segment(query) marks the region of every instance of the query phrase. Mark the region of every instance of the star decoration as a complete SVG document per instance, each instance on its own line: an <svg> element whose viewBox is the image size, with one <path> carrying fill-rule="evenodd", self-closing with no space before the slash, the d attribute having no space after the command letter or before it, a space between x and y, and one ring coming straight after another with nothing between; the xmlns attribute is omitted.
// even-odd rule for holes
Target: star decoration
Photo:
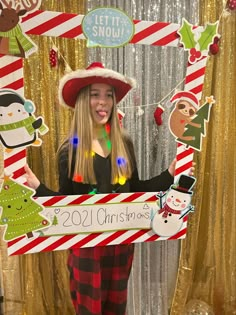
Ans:
<svg viewBox="0 0 236 315"><path fill-rule="evenodd" d="M214 96L209 96L211 97L206 97L206 99L207 103L212 104L216 103L215 102L214 98L212 97Z"/></svg>

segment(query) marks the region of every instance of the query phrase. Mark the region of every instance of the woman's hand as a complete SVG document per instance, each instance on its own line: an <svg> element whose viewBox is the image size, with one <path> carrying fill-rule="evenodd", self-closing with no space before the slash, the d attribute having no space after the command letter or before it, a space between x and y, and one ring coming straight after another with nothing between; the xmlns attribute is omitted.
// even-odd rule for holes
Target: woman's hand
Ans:
<svg viewBox="0 0 236 315"><path fill-rule="evenodd" d="M189 172L189 176L193 176L194 178L194 174L196 162L192 162L192 166Z"/></svg>
<svg viewBox="0 0 236 315"><path fill-rule="evenodd" d="M176 161L176 157L171 163L168 169L169 173L174 177L176 165L177 159ZM192 167L191 167L188 175L190 176L194 176L195 167L196 163L194 162L192 162Z"/></svg>
<svg viewBox="0 0 236 315"><path fill-rule="evenodd" d="M40 183L40 182L36 176L29 167L27 163L24 168L26 173L24 176L25 176L27 183L29 187L35 189L35 190L39 187Z"/></svg>
<svg viewBox="0 0 236 315"><path fill-rule="evenodd" d="M176 164L176 160L177 162L176 157L171 163L168 169L169 173L174 177L175 170Z"/></svg>

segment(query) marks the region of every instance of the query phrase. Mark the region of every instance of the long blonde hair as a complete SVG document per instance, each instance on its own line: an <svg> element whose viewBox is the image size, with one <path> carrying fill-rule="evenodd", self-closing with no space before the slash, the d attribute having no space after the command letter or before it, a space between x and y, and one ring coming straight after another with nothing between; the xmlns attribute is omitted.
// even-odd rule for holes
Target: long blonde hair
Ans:
<svg viewBox="0 0 236 315"><path fill-rule="evenodd" d="M96 184L96 179L93 164L93 159L94 155L92 151L93 129L93 122L90 111L90 85L81 90L77 98L73 119L68 139L64 143L59 150L61 150L66 145L68 145L68 169L69 171L68 176L83 183ZM110 126L110 131L108 135L110 139L111 145L111 183L116 184L121 177L128 179L131 177L134 166L134 161L127 142L128 137L120 125L116 109L116 102L114 92L113 95L113 108L109 122ZM117 158L121 157L125 163L117 163ZM73 139L78 139L78 145L74 146Z"/></svg>

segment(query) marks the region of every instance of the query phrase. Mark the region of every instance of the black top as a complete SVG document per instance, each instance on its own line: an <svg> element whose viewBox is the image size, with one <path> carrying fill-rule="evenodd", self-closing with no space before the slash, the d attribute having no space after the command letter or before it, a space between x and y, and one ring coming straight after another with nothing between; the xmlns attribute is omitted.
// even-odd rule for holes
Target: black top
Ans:
<svg viewBox="0 0 236 315"><path fill-rule="evenodd" d="M137 192L166 191L170 186L173 182L173 178L167 170L163 172L158 176L156 176L148 180L139 180L139 178L134 155L133 148L131 145L131 155L134 160L134 170L131 178L127 180L124 185L117 184L113 185L111 183L111 162L110 155L106 158L99 155L95 153L94 160L94 169L97 182L97 185L92 185L74 181L68 177L68 149L63 149L59 156L59 192L53 192L41 183L36 191L38 196L65 195L76 195L87 194L93 191L93 189L97 193L114 193Z"/></svg>

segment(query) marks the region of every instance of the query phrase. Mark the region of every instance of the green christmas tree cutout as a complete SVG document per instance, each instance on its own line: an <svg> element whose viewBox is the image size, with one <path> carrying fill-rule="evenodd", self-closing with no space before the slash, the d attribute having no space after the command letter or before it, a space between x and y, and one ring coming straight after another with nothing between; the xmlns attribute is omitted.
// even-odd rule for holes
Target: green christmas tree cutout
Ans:
<svg viewBox="0 0 236 315"><path fill-rule="evenodd" d="M181 27L177 32L180 36L180 44L182 44L185 50L189 52L188 60L190 64L193 64L199 60L204 56L207 56L210 48L210 45L214 43L215 38L221 36L218 34L218 30L219 20L214 23L207 23L205 27L200 27L194 28L192 24L190 24L187 20L183 18Z"/></svg>
<svg viewBox="0 0 236 315"><path fill-rule="evenodd" d="M27 237L33 237L33 231L41 230L51 225L48 219L41 214L40 213L44 208L31 197L35 194L35 191L29 188L18 183L5 175L1 189L0 196L0 225L6 225L6 227L3 239L6 241L9 241L24 235L27 235Z"/></svg>
<svg viewBox="0 0 236 315"><path fill-rule="evenodd" d="M52 225L58 225L58 219L56 215L54 215L52 223Z"/></svg>
<svg viewBox="0 0 236 315"><path fill-rule="evenodd" d="M185 127L185 132L183 133L183 137L187 136L191 136L194 140L183 140L179 138L176 139L177 142L181 142L183 144L188 148L190 147L198 151L201 151L202 145L202 138L206 136L206 123L209 122L210 114L211 107L215 102L212 96L210 97L206 97L206 103L201 106L196 113L194 118L190 121L196 124L195 126L193 125L187 124Z"/></svg>

